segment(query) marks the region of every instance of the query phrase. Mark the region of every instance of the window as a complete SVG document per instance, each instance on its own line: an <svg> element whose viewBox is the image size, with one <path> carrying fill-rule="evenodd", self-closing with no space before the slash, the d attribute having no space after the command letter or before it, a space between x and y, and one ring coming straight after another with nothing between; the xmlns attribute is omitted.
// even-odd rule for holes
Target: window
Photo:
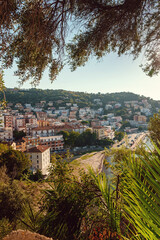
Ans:
<svg viewBox="0 0 160 240"><path fill-rule="evenodd" d="M38 154L37 156L37 160L39 158Z"/></svg>
<svg viewBox="0 0 160 240"><path fill-rule="evenodd" d="M37 165L37 169L39 169L39 165Z"/></svg>
<svg viewBox="0 0 160 240"><path fill-rule="evenodd" d="M37 164L39 164L39 160L37 160Z"/></svg>

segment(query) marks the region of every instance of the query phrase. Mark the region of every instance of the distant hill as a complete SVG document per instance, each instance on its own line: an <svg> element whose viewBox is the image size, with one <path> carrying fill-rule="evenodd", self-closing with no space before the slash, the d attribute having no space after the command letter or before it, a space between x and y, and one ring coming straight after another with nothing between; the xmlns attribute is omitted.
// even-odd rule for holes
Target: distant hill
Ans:
<svg viewBox="0 0 160 240"><path fill-rule="evenodd" d="M86 107L84 106L96 107L95 101L94 100L99 98L102 103L102 105L108 104L108 103L113 101L118 102L123 104L124 101L129 101L147 99L150 104L154 107L158 107L159 106L159 102L152 99L129 92L109 93L104 94L100 93L97 94L93 93L77 92L62 90L55 90L45 89L47 90L38 89L34 88L26 90L27 89L16 89L18 88L11 89L9 88L5 90L7 102L10 102L14 104L19 103L23 104L27 103L31 103L33 105L41 101L47 101L45 102L53 101L53 106L57 107L58 106L65 106L65 104L70 102L73 103L77 103L79 107ZM0 99L4 98L3 97L2 93L0 93ZM61 100L60 102L57 100Z"/></svg>

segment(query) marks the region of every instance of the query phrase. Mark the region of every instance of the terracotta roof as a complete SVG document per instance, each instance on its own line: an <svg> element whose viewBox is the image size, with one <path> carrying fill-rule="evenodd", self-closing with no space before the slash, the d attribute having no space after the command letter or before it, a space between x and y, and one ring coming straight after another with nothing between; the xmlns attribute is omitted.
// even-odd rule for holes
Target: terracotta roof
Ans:
<svg viewBox="0 0 160 240"><path fill-rule="evenodd" d="M102 126L94 126L91 128L96 129L106 129Z"/></svg>
<svg viewBox="0 0 160 240"><path fill-rule="evenodd" d="M33 131L44 130L49 130L53 129L54 131L54 127L52 126L47 126L43 127L37 127L32 129Z"/></svg>
<svg viewBox="0 0 160 240"><path fill-rule="evenodd" d="M59 125L55 126L54 125L54 129L73 129L73 127L67 124L63 125L57 126Z"/></svg>
<svg viewBox="0 0 160 240"><path fill-rule="evenodd" d="M37 153L41 152L42 153L51 147L40 145L38 146L36 146L27 150L26 152L34 153L38 152Z"/></svg>

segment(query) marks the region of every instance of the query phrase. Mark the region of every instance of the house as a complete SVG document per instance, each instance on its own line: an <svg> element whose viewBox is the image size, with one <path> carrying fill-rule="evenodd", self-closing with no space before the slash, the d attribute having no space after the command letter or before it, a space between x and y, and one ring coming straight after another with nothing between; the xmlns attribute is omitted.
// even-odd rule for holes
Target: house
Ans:
<svg viewBox="0 0 160 240"><path fill-rule="evenodd" d="M48 104L48 106L52 107L53 105L53 101L49 101Z"/></svg>
<svg viewBox="0 0 160 240"><path fill-rule="evenodd" d="M21 103L16 103L15 108L23 109L23 107Z"/></svg>
<svg viewBox="0 0 160 240"><path fill-rule="evenodd" d="M38 145L40 146L36 146L27 150L26 152L29 156L30 159L32 163L32 169L34 173L37 169L41 170L43 175L48 175L48 169L50 166L50 147L46 146Z"/></svg>
<svg viewBox="0 0 160 240"><path fill-rule="evenodd" d="M121 104L119 103L117 103L113 106L116 108L120 108L121 106Z"/></svg>
<svg viewBox="0 0 160 240"><path fill-rule="evenodd" d="M113 109L113 106L109 104L106 104L105 107L106 110Z"/></svg>

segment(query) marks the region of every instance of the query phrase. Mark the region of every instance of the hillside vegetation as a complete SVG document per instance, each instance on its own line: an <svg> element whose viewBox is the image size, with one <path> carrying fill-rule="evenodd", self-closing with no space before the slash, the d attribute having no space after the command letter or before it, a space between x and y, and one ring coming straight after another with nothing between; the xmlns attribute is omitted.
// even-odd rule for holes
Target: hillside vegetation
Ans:
<svg viewBox="0 0 160 240"><path fill-rule="evenodd" d="M104 105L112 101L122 103L125 101L139 101L143 99L147 99L150 104L152 104L152 107L156 107L158 104L158 102L140 95L129 92L109 93L104 94L100 93L94 94L96 93L77 92L62 90L53 90L47 89L45 90L33 88L28 90L22 89L18 89L14 88L16 89L6 89L5 93L6 95L7 102L10 102L14 104L19 103L26 104L24 103L29 103L33 105L38 102L43 101L50 102L48 101L53 101L55 107L60 106L65 106L65 104L69 102L73 103L77 103L79 107L86 107L84 106L96 107L96 102L95 104L94 99L100 99L103 105ZM1 92L0 95L0 99L3 99L3 96ZM61 100L61 102L55 102L59 100Z"/></svg>

